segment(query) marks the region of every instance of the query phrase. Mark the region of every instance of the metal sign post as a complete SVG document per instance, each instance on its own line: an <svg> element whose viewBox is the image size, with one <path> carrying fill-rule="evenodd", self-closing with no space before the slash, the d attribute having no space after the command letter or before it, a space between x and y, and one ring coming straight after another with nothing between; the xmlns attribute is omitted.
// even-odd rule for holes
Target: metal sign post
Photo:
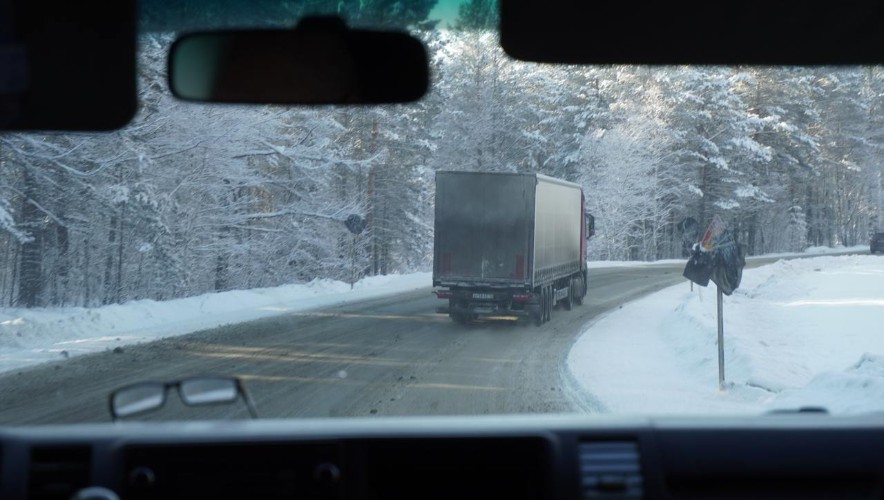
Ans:
<svg viewBox="0 0 884 500"><path fill-rule="evenodd" d="M705 287L709 281L715 282L717 289L717 338L719 369L719 390L725 390L725 379L723 333L723 295L731 295L739 286L745 264L746 247L736 241L736 236L734 232L728 229L724 222L716 215L700 242L692 246L692 254L682 274L691 281Z"/></svg>
<svg viewBox="0 0 884 500"><path fill-rule="evenodd" d="M358 235L353 233L351 240L351 262L350 277L350 281L351 291L354 287L357 275L356 266L356 242Z"/></svg>
<svg viewBox="0 0 884 500"><path fill-rule="evenodd" d="M718 339L717 343L718 347L719 382L719 389L724 390L725 373L724 360L723 333L723 293L721 287L717 287L717 321Z"/></svg>
<svg viewBox="0 0 884 500"><path fill-rule="evenodd" d="M352 289L357 278L356 261L357 252L356 245L358 237L365 228L367 224L366 220L357 214L350 214L344 222L345 225L352 235L351 244L351 275L350 284Z"/></svg>

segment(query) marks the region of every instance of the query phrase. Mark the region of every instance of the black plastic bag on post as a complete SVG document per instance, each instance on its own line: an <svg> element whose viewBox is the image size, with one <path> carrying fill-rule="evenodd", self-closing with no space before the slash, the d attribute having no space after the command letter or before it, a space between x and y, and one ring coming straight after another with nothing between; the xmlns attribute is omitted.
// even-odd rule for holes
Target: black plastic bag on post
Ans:
<svg viewBox="0 0 884 500"><path fill-rule="evenodd" d="M732 231L724 231L715 246L714 257L712 271L710 278L722 291L726 295L731 295L739 286L741 281L743 268L745 266L746 246L737 242Z"/></svg>
<svg viewBox="0 0 884 500"><path fill-rule="evenodd" d="M689 280L701 286L707 286L714 270L713 254L703 251L699 245L694 245L691 255L683 272L683 276Z"/></svg>

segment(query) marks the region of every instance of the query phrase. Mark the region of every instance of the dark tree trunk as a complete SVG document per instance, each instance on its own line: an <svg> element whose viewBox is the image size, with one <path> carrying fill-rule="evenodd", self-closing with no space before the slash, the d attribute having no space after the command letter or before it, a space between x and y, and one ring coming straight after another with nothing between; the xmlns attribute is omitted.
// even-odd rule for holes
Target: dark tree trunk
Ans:
<svg viewBox="0 0 884 500"><path fill-rule="evenodd" d="M111 304L113 300L113 287L112 287L114 264L114 255L113 251L117 237L116 229L118 224L117 217L115 216L111 216L110 223L110 227L108 239L108 251L105 264L104 289L104 295L103 304Z"/></svg>
<svg viewBox="0 0 884 500"><path fill-rule="evenodd" d="M38 305L38 300L45 287L45 278L42 271L42 266L44 232L41 214L39 210L32 202L37 191L36 180L26 171L23 177L24 183L24 197L21 209L22 221L21 226L29 232L33 239L21 245L19 271L19 285L17 301L17 305L21 307L34 307Z"/></svg>
<svg viewBox="0 0 884 500"><path fill-rule="evenodd" d="M55 225L55 237L58 250L57 260L55 264L56 273L56 297L52 305L66 305L68 293L69 270L71 266L69 251L69 237L68 230L65 226L59 225Z"/></svg>
<svg viewBox="0 0 884 500"><path fill-rule="evenodd" d="M756 237L757 231L757 213L753 211L749 217L746 225L747 239L747 244L750 254L756 254L760 253L756 245L757 241Z"/></svg>
<svg viewBox="0 0 884 500"><path fill-rule="evenodd" d="M220 254L216 256L215 279L214 287L216 292L227 291L229 286L228 279L228 263L226 254Z"/></svg>
<svg viewBox="0 0 884 500"><path fill-rule="evenodd" d="M122 303L123 299L123 281L122 277L123 273L124 241L125 205L124 203L121 208L121 214L119 220L119 240L117 248L117 252L115 293L115 303Z"/></svg>
<svg viewBox="0 0 884 500"><path fill-rule="evenodd" d="M83 305L87 307L92 305L92 283L90 280L90 273L82 273L83 285ZM84 239L83 244L83 253L84 269L91 269L91 261L90 242L88 239Z"/></svg>

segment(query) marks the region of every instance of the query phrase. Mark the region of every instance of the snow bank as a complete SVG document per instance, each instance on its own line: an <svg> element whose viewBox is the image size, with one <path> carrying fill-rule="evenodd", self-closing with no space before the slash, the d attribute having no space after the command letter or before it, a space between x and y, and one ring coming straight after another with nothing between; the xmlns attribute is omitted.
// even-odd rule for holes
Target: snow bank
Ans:
<svg viewBox="0 0 884 500"><path fill-rule="evenodd" d="M717 331L715 287L690 289L690 283L674 286L629 304L599 319L577 341L568 356L568 367L584 389L613 413L667 414L756 413L777 408L824 406L838 413L884 410L884 258L859 255L785 260L757 269L745 269L741 288L724 300L724 338L727 387L723 392L718 389Z"/></svg>
<svg viewBox="0 0 884 500"><path fill-rule="evenodd" d="M42 362L61 359L76 355L106 350L130 344L190 333L201 330L291 312L301 311L399 293L431 286L431 273L369 277L357 282L351 291L349 284L331 280L315 280L306 284L208 294L162 302L143 300L95 308L0 309L0 373Z"/></svg>

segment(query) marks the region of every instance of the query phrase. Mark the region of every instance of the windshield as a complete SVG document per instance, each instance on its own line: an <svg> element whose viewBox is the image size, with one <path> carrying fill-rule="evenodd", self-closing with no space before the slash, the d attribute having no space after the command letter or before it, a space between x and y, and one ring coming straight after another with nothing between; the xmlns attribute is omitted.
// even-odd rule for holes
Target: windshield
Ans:
<svg viewBox="0 0 884 500"><path fill-rule="evenodd" d="M0 145L0 425L108 421L107 399L114 389L144 381L171 382L202 374L238 377L249 390L260 417L368 417L384 415L576 414L750 414L812 406L840 414L884 410L884 258L884 239L871 237L884 230L882 158L884 75L880 67L571 66L518 62L506 56L497 42L497 7L491 0L380 2L219 2L204 8L203 3L147 1L139 5L138 114L118 131L95 133L3 133ZM179 33L209 28L291 26L307 14L339 14L356 27L407 30L425 44L432 68L431 90L423 100L406 105L293 107L196 104L177 100L169 91L166 72L169 47ZM171 393L167 406L143 419L249 418L245 405L186 408Z"/></svg>

